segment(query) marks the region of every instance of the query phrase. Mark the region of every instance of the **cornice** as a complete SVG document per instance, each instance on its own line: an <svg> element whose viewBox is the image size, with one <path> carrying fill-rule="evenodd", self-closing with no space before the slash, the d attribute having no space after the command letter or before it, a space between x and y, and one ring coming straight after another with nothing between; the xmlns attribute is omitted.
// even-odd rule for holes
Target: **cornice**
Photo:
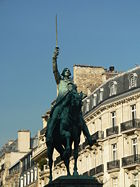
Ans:
<svg viewBox="0 0 140 187"><path fill-rule="evenodd" d="M100 105L97 109L91 110L84 118L86 122L88 122L95 118L96 117L100 115L105 111L110 110L108 109L114 108L122 104L132 102L130 101L136 100L140 98L140 92L138 92L132 95L127 96L118 100L119 99L115 98L117 99L107 104L104 104L104 103Z"/></svg>

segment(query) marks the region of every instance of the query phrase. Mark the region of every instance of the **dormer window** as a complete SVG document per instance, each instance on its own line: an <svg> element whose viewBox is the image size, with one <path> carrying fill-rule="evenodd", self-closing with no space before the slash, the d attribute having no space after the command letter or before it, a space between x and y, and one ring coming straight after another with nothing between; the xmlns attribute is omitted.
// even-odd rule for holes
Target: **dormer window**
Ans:
<svg viewBox="0 0 140 187"><path fill-rule="evenodd" d="M101 102L103 99L103 93L104 89L102 88L100 88L99 98L99 102Z"/></svg>
<svg viewBox="0 0 140 187"><path fill-rule="evenodd" d="M90 99L87 99L86 102L86 112L88 112L90 107Z"/></svg>
<svg viewBox="0 0 140 187"><path fill-rule="evenodd" d="M131 73L131 75L130 73L128 77L129 83L129 89L133 88L137 86L137 74L135 73Z"/></svg>
<svg viewBox="0 0 140 187"><path fill-rule="evenodd" d="M97 104L97 95L96 92L93 96L93 100L92 107L95 107Z"/></svg>
<svg viewBox="0 0 140 187"><path fill-rule="evenodd" d="M111 81L109 85L110 91L110 96L115 95L116 95L117 91L117 82L115 81Z"/></svg>

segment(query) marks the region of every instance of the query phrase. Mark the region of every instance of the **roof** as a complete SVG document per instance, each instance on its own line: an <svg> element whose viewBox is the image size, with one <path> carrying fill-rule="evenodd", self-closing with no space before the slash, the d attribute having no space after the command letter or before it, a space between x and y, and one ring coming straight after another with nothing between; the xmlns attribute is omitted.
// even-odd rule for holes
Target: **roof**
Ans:
<svg viewBox="0 0 140 187"><path fill-rule="evenodd" d="M101 66L97 66L85 65L81 65L77 64L79 65L75 64L74 63L73 67L77 66L78 67L83 67L87 68L85 67L90 68L100 68L105 69L105 68Z"/></svg>

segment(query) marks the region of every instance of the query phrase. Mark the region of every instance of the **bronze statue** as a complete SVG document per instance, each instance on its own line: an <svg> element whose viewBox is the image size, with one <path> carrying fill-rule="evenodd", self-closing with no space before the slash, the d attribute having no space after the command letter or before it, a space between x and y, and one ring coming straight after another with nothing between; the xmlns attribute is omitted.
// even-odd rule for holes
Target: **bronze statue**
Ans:
<svg viewBox="0 0 140 187"><path fill-rule="evenodd" d="M77 86L76 86L71 78L71 73L69 69L65 67L61 74L59 72L57 66L57 58L59 53L59 49L57 46L57 16L56 19L56 46L53 57L53 71L56 82L58 89L58 95L55 103L51 110L50 117L47 124L46 137L47 152L47 156L49 160L50 176L50 181L52 181L52 164L53 162L52 157L54 148L59 152L62 160L64 160L65 165L67 170L67 175L70 175L69 166L69 162L72 151L72 143L74 143L74 170L73 175L78 175L77 166L78 151L78 147L80 142L80 135L82 130L87 139L90 146L92 146L93 142L85 122L82 115L82 110L81 112L83 94L77 92Z"/></svg>
<svg viewBox="0 0 140 187"><path fill-rule="evenodd" d="M70 76L71 76L70 70L66 67L62 72L60 76L60 74L57 67L57 57L59 53L59 48L57 47L56 46L53 58L53 71L56 82L58 86L58 95L54 106L52 107L49 120L48 119L46 134L47 155L49 159L50 175L50 182L52 179L52 156L54 148L60 153L61 159L63 159L67 169L67 174L70 175L69 168L69 159L71 155L72 149L72 144L74 141L74 157L75 161L74 168L74 175L78 174L77 169L78 148L80 141L80 135L82 130L84 134L87 138L89 145L92 146L93 142L85 122L83 118L81 110L82 104L82 93L79 94L77 91L77 87L74 83Z"/></svg>

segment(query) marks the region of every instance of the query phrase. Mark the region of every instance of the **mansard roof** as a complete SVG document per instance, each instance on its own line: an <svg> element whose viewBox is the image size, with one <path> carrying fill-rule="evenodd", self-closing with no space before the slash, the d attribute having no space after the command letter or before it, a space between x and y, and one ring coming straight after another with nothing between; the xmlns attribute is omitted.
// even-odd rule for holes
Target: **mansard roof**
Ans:
<svg viewBox="0 0 140 187"><path fill-rule="evenodd" d="M133 92L133 93L138 92L140 91L140 66L138 66L128 71L121 73L114 77L109 79L104 83L101 85L96 89L87 97L83 100L83 114L86 115L87 113L95 108L96 108L103 103L107 102L111 102L112 101L116 98L122 97L126 96L125 97L129 94ZM136 87L134 87L130 89L129 84L129 78L130 74L134 74L137 75L137 83ZM110 95L110 86L111 82L113 85L113 81L115 83L117 91L115 95ZM92 105L92 101L95 94L97 95L97 105L93 107ZM103 98L101 102L100 100L100 89L103 88ZM86 111L86 108L87 100L91 100L90 101L89 111Z"/></svg>
<svg viewBox="0 0 140 187"><path fill-rule="evenodd" d="M4 154L8 152L17 152L18 150L18 141L16 140L14 141L12 141L14 142L9 145L8 143L4 145L0 151L0 157Z"/></svg>

